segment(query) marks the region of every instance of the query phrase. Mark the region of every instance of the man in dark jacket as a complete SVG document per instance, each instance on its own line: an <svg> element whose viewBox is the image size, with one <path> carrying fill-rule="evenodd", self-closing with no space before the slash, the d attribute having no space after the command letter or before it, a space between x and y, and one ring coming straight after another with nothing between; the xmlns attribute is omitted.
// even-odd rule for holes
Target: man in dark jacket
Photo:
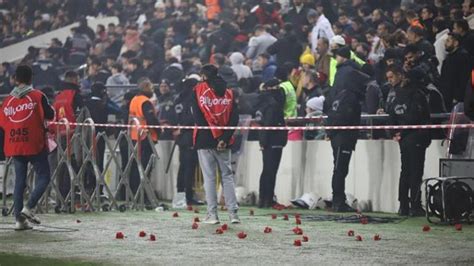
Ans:
<svg viewBox="0 0 474 266"><path fill-rule="evenodd" d="M278 207L278 203L274 201L274 190L276 182L276 177L279 167L282 155L282 149L286 146L288 139L288 131L259 131L259 140L263 158L263 169L260 177L259 198L258 208ZM273 79L264 84L263 90L258 97L258 106L256 114L256 119L261 126L285 126L284 111L285 95L279 87L279 80Z"/></svg>
<svg viewBox="0 0 474 266"><path fill-rule="evenodd" d="M456 103L464 101L465 88L470 76L472 62L471 61L468 53L465 49L461 47L461 38L459 34L450 33L445 43L446 49L448 53L441 70L441 91L444 97L445 103L448 110L451 110Z"/></svg>
<svg viewBox="0 0 474 266"><path fill-rule="evenodd" d="M430 145L431 141L430 132L426 130L416 129L410 130L398 130L394 132L394 138L400 145L402 167L399 185L399 195L400 207L399 214L403 216L424 216L425 213L421 205L421 191L420 189L423 175L426 149ZM407 79L402 82L401 89L396 91L396 96L389 112L392 122L396 125L418 125L429 124L430 120L430 112L426 97L422 90L423 86L419 80L423 73L416 69L407 72Z"/></svg>
<svg viewBox="0 0 474 266"><path fill-rule="evenodd" d="M175 101L177 96L171 90L170 83L167 79L162 79L159 85L159 93L155 93L160 96L158 96L158 112L159 116L158 117L160 124L165 125L176 125L177 119L175 109ZM162 133L160 138L163 140L173 140L173 130L165 129Z"/></svg>
<svg viewBox="0 0 474 266"><path fill-rule="evenodd" d="M285 63L290 62L295 65L299 65L299 58L303 51L303 48L299 42L298 37L294 31L292 24L288 23L284 26L285 33L282 39L281 38L267 49L267 53L271 55L276 55L277 66L282 67Z"/></svg>
<svg viewBox="0 0 474 266"><path fill-rule="evenodd" d="M294 25L295 29L295 31L300 41L302 41L306 42L307 38L306 34L308 30L309 23L307 19L307 13L311 9L304 4L305 1L299 0L292 0L293 4L291 9L289 11L285 16L285 21L290 23Z"/></svg>
<svg viewBox="0 0 474 266"><path fill-rule="evenodd" d="M177 179L177 192L179 193L184 192L186 196L187 205L202 205L202 202L194 199L194 193L193 188L194 184L195 172L198 162L198 158L196 150L193 146L193 130L189 129L181 129L177 137L176 142L179 148L179 162L180 162ZM175 110L177 117L177 125L182 126L191 126L195 125L192 111L193 89L198 83L200 78L198 75L192 75L185 80L181 85L182 89L178 97L175 102Z"/></svg>
<svg viewBox="0 0 474 266"><path fill-rule="evenodd" d="M344 47L336 51L336 58L338 65L334 86L330 92L330 95L325 108L328 115L327 126L341 126L360 125L361 113L361 102L364 97L366 85L368 81L368 76L359 71L356 63L350 60L351 56L350 48ZM333 150L334 162L334 168L332 180L333 196L333 210L337 212L350 212L355 210L346 204L345 185L345 179L347 175L352 152L355 148L358 136L358 130L344 130L342 131L329 131L328 136L331 140L331 145Z"/></svg>
<svg viewBox="0 0 474 266"><path fill-rule="evenodd" d="M196 126L209 126L213 129L194 129L194 146L198 151L198 155L201 168L203 172L207 204L207 217L204 222L208 224L219 224L219 219L217 213L216 170L218 166L220 170L225 201L228 210L231 223L241 223L237 214L238 206L235 191L234 177L231 165L231 152L229 148L233 143L233 136L234 130L224 130L217 128L224 126L237 126L239 120L237 107L233 93L227 86L225 82L218 74L218 69L213 65L206 65L201 69L201 74L203 82L199 83L194 89L192 110Z"/></svg>
<svg viewBox="0 0 474 266"><path fill-rule="evenodd" d="M218 68L218 72L219 74L224 80L227 84L228 88L236 88L239 86L238 81L237 75L236 74L230 66L226 65L226 61L224 55L218 53L213 56L215 62Z"/></svg>

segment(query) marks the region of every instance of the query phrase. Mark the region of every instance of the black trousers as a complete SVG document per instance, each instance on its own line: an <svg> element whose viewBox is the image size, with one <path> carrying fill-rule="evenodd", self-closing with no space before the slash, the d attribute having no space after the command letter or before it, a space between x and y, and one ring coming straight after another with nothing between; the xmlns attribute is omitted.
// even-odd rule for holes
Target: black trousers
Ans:
<svg viewBox="0 0 474 266"><path fill-rule="evenodd" d="M152 147L147 139L146 139L141 142L141 150L140 154L141 158L141 161L140 161L144 171L145 171L148 164L153 153ZM131 167L130 181L130 185L131 189L134 194L136 193L140 184L140 177L138 169L136 162L133 162L132 169ZM136 144L135 140L133 144Z"/></svg>
<svg viewBox="0 0 474 266"><path fill-rule="evenodd" d="M400 142L401 160L401 170L399 186L399 199L401 208L408 209L410 202L412 207L421 207L421 185L424 172L424 165L425 161L426 147L423 145L411 140L403 140Z"/></svg>
<svg viewBox="0 0 474 266"><path fill-rule="evenodd" d="M101 137L97 142L96 150L97 162L98 167L99 169L101 175L103 173L104 167L105 145L105 140ZM88 192L92 192L95 188L96 184L96 176L92 167L90 164L86 171L86 179L84 183L85 187ZM101 195L103 192L103 188L101 185L100 190Z"/></svg>
<svg viewBox="0 0 474 266"><path fill-rule="evenodd" d="M187 201L194 199L194 193L193 188L194 184L195 172L198 161L197 151L189 147L179 146L179 162L180 162L177 179L177 192L185 192Z"/></svg>
<svg viewBox="0 0 474 266"><path fill-rule="evenodd" d="M277 174L281 160L283 148L266 148L262 151L263 159L263 169L260 177L259 198L263 201L270 204L273 200Z"/></svg>
<svg viewBox="0 0 474 266"><path fill-rule="evenodd" d="M331 145L333 152L333 161L334 167L332 179L333 199L333 204L342 204L346 201L345 188L345 179L348 173L350 161L353 149L351 148L354 146L352 141L346 143L339 141L337 143L331 139Z"/></svg>

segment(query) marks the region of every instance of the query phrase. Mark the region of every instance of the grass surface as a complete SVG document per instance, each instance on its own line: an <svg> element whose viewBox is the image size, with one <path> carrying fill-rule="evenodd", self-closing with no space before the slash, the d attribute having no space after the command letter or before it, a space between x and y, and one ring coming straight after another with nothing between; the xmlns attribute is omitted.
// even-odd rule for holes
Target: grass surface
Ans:
<svg viewBox="0 0 474 266"><path fill-rule="evenodd" d="M179 217L173 218L173 211L163 212L141 212L79 213L72 215L61 215L53 214L39 215L45 225L79 230L74 232L16 232L12 230L0 230L0 265L88 265L86 263L120 265L140 265L144 264L165 265L190 265L217 264L221 265L276 264L333 264L474 264L474 225L463 225L463 231L456 231L453 226L432 226L430 232L423 232L422 227L428 223L425 218L407 219L395 224L351 224L335 222L317 222L305 220L305 215L317 215L332 214L321 211L304 211L296 210L280 211L254 209L255 216L249 215L249 208L242 208L240 212L242 225L229 225L229 230L220 235L214 232L219 226L199 224L197 231L191 228L194 218L198 217L203 221L206 209L202 207L199 214L185 210L178 211ZM302 215L302 222L300 226L310 241L295 248L293 241L302 238L291 231L296 226L294 214L298 212ZM156 235L156 242L137 236L142 230ZM13 228L12 217L0 219L3 229ZM356 241L354 237L347 236L348 230L354 230L356 235L362 235L363 241ZM221 224L229 222L226 212L220 212ZM246 239L239 239L236 234L244 230L248 235ZM127 236L122 240L115 239L115 234L120 231ZM263 229L268 226L273 229L271 234L264 234ZM374 234L380 234L382 241L373 241ZM289 221L283 221L283 214L289 214ZM372 216L392 216L385 214L368 214ZM50 231L54 229L37 227L39 230ZM273 220L270 214L277 214L277 219Z"/></svg>

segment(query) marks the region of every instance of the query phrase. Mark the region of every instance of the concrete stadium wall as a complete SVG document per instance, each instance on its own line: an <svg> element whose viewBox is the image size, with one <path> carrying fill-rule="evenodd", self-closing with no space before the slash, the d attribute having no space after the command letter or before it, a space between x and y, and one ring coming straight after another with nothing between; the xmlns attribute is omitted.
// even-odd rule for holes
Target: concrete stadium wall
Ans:
<svg viewBox="0 0 474 266"><path fill-rule="evenodd" d="M393 212L398 211L398 184L400 169L400 155L398 143L390 140L360 140L351 161L349 174L346 180L346 192L355 196L358 200L371 201L374 211ZM290 200L298 197L307 192L312 192L319 196L324 197L330 196L332 192L331 181L333 165L332 150L329 142L323 141L312 141L308 142L290 142L284 150L282 161L278 174L275 191L280 203L289 204ZM176 178L179 166L177 149L174 154L169 173L165 175L165 170L172 146L172 142L161 141L157 146L161 157L154 175L153 183L161 198L171 200L176 190ZM241 160L236 178L238 186L242 186L251 191L258 192L260 175L262 168L262 158L258 142L247 142ZM439 176L439 159L444 157L446 148L441 146L441 141L433 141L426 154L425 173L424 178Z"/></svg>
<svg viewBox="0 0 474 266"><path fill-rule="evenodd" d="M79 23L74 23L67 26L32 38L26 40L19 43L8 46L0 49L0 62L12 62L20 60L27 54L28 48L29 46L42 47L48 47L50 43L52 38L57 38L64 43L71 33L70 30L71 28L79 26ZM106 26L110 23L118 24L119 21L117 17L105 17L101 18L92 18L88 19L88 25L95 31L98 24L102 24Z"/></svg>

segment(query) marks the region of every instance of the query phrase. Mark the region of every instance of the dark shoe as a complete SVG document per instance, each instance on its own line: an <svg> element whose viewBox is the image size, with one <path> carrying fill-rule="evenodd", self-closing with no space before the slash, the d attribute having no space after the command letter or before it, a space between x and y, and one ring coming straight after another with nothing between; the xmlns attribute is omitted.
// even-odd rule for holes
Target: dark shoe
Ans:
<svg viewBox="0 0 474 266"><path fill-rule="evenodd" d="M345 203L341 203L343 204L335 204L333 207L333 211L336 212L356 212L356 210Z"/></svg>
<svg viewBox="0 0 474 266"><path fill-rule="evenodd" d="M201 206L205 204L203 201L194 199L189 200L187 201L187 205L191 205L192 207L192 205Z"/></svg>
<svg viewBox="0 0 474 266"><path fill-rule="evenodd" d="M409 212L409 215L412 217L422 217L426 216L426 213L424 209L420 206L419 207L411 208Z"/></svg>
<svg viewBox="0 0 474 266"><path fill-rule="evenodd" d="M400 208L398 211L398 215L401 216L409 216L409 211L408 209Z"/></svg>

